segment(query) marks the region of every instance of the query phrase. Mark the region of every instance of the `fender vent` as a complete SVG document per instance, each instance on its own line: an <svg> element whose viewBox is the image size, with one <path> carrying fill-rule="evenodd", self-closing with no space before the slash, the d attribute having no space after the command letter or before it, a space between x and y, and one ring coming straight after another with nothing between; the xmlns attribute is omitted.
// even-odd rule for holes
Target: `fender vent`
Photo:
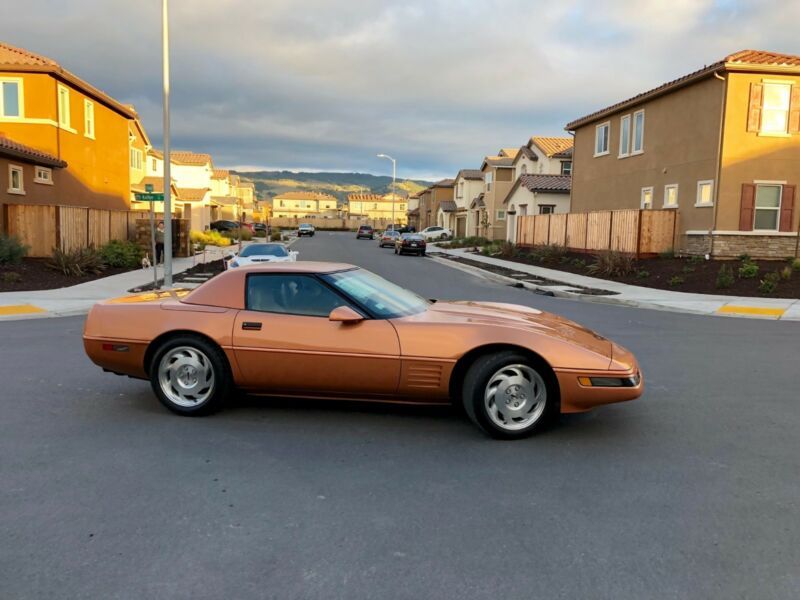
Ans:
<svg viewBox="0 0 800 600"><path fill-rule="evenodd" d="M422 363L409 365L407 372L407 386L413 388L437 388L441 386L442 370L442 366L434 363Z"/></svg>

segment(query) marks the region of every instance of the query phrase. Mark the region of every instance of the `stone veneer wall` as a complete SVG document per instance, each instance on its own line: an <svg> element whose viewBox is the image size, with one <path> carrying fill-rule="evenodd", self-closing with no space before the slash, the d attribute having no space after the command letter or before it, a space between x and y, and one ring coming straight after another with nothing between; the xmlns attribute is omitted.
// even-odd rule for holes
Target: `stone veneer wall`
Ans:
<svg viewBox="0 0 800 600"><path fill-rule="evenodd" d="M734 258L746 253L754 258L781 259L795 255L797 239L797 234L790 235L714 234L713 239L713 247L712 256L722 258ZM692 255L703 255L709 252L709 234L686 234L684 238L683 248L685 253Z"/></svg>

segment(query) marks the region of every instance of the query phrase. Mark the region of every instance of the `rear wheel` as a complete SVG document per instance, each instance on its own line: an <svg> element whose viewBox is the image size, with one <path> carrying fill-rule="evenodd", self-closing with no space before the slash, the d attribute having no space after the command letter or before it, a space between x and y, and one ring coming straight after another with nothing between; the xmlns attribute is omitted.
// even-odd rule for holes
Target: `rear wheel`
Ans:
<svg viewBox="0 0 800 600"><path fill-rule="evenodd" d="M462 397L465 410L472 421L487 434L498 439L517 439L529 436L547 425L558 412L558 390L554 375L546 365L532 360L527 356L515 351L503 351L478 358L468 370L464 382Z"/></svg>
<svg viewBox="0 0 800 600"><path fill-rule="evenodd" d="M175 413L187 416L198 416L212 413L220 409L230 395L232 387L232 378L227 360L220 348L201 337L192 335L181 335L170 339L160 346L155 353L150 366L151 387L161 403L167 408Z"/></svg>

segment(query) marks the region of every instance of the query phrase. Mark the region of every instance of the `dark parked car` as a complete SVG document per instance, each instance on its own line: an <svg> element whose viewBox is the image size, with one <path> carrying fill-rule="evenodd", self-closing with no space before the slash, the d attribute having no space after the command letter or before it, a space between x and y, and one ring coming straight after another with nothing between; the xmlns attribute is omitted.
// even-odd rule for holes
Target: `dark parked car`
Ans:
<svg viewBox="0 0 800 600"><path fill-rule="evenodd" d="M254 234L262 234L267 235L269 232L266 224L262 223L252 223L252 227Z"/></svg>
<svg viewBox="0 0 800 600"><path fill-rule="evenodd" d="M368 225L363 225L358 228L357 234L357 239L365 238L370 239L374 239L374 230L372 226Z"/></svg>
<svg viewBox="0 0 800 600"><path fill-rule="evenodd" d="M411 225L405 225L396 230L401 234L408 233L412 233L416 232L415 226Z"/></svg>
<svg viewBox="0 0 800 600"><path fill-rule="evenodd" d="M396 239L394 250L395 254L414 253L424 257L426 253L426 241L424 237L417 233L405 233Z"/></svg>
<svg viewBox="0 0 800 600"><path fill-rule="evenodd" d="M237 222L229 220L219 220L211 223L209 229L221 232L236 231L239 227Z"/></svg>
<svg viewBox="0 0 800 600"><path fill-rule="evenodd" d="M396 241L400 236L399 232L392 230L387 230L380 236L379 241L379 247L382 248L386 246L394 246Z"/></svg>
<svg viewBox="0 0 800 600"><path fill-rule="evenodd" d="M310 224L300 224L297 231L297 237L301 237L305 235L312 237L315 235L315 227Z"/></svg>

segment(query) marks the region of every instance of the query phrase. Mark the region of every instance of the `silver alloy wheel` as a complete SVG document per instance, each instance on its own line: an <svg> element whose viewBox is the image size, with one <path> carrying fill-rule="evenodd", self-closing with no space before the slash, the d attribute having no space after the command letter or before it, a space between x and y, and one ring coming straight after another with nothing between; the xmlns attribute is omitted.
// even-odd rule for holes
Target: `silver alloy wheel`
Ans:
<svg viewBox="0 0 800 600"><path fill-rule="evenodd" d="M543 378L530 366L523 364L511 364L501 368L491 376L485 390L484 402L487 413L492 422L500 428L509 431L517 431L528 427L537 421L542 415L545 409L547 401L547 389Z"/></svg>
<svg viewBox="0 0 800 600"><path fill-rule="evenodd" d="M215 378L213 365L208 357L200 350L191 346L180 346L171 349L162 357L158 367L158 377L160 388L169 401L180 407L189 408L197 407L207 401L213 394L215 387Z"/></svg>

